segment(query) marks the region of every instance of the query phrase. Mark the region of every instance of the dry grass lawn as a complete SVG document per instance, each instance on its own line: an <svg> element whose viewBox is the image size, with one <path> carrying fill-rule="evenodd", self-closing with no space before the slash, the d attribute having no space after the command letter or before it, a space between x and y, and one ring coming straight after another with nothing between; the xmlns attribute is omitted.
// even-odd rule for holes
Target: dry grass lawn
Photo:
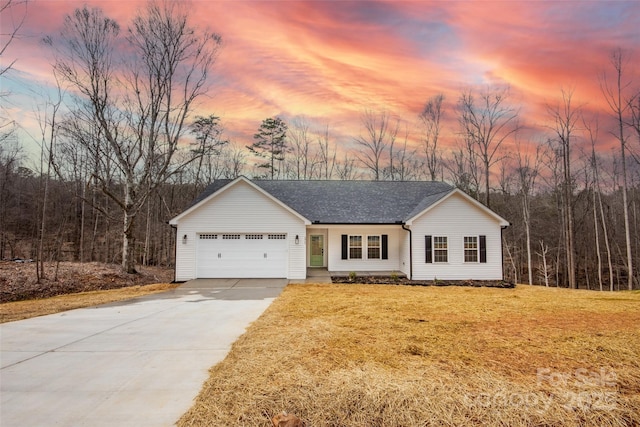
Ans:
<svg viewBox="0 0 640 427"><path fill-rule="evenodd" d="M210 376L192 408L179 421L178 426L270 426L269 418L282 411L298 415L310 426L578 426L638 426L640 419L640 292L606 293L522 286L511 289L369 285L289 285L282 294L233 346L228 358L211 369Z"/></svg>
<svg viewBox="0 0 640 427"><path fill-rule="evenodd" d="M14 321L80 308L129 299L140 296L157 293L176 288L180 284L173 284L163 283L99 291L94 291L63 295L49 298L4 303L0 305L0 323Z"/></svg>

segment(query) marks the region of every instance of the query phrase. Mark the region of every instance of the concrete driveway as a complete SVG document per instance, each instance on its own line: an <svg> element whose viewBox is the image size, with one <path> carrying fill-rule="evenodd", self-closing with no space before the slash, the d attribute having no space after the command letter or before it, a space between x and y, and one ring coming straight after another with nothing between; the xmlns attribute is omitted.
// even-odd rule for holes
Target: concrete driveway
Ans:
<svg viewBox="0 0 640 427"><path fill-rule="evenodd" d="M231 345L280 293L288 281L276 279L252 280L223 279L217 280L201 279L188 282L173 291L95 307L75 310L0 325L0 425L4 427L17 426L171 426L189 408L208 375L208 369L226 356Z"/></svg>

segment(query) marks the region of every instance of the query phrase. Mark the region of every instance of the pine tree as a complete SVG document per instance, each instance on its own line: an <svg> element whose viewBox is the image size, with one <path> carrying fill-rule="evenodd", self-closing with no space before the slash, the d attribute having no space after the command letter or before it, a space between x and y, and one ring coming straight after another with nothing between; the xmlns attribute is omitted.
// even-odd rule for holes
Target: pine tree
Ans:
<svg viewBox="0 0 640 427"><path fill-rule="evenodd" d="M252 153L261 158L267 159L267 161L257 164L258 168L263 168L267 170L266 176L274 179L279 170L277 167L277 162L282 162L288 149L287 145L286 136L288 127L282 119L276 117L274 118L268 118L263 121L258 131L254 136L255 142L251 145L247 147Z"/></svg>

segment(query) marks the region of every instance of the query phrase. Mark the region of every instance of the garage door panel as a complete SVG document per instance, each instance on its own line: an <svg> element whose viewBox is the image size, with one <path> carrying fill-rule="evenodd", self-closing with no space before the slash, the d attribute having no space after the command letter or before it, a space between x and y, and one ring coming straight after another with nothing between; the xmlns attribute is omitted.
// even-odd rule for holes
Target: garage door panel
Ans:
<svg viewBox="0 0 640 427"><path fill-rule="evenodd" d="M286 273L288 253L285 234L201 234L199 239L197 259L197 278L247 278L251 277L258 278L286 277Z"/></svg>

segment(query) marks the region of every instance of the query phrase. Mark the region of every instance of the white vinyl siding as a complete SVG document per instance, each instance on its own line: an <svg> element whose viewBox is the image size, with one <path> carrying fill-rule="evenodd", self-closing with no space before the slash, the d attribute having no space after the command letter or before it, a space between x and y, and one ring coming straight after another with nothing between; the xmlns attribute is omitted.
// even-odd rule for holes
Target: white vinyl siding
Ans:
<svg viewBox="0 0 640 427"><path fill-rule="evenodd" d="M400 253L401 244L407 243L406 236L408 233L399 226L387 225L355 225L351 226L345 225L328 226L328 236L324 246L328 248L327 259L327 267L329 271L355 272L364 271L401 271L406 272L401 270ZM362 236L364 244L362 259L342 259L341 238L342 235L357 236ZM387 234L387 249L388 259L369 259L365 256L367 255L366 246L367 236L381 236ZM406 268L408 271L408 262Z"/></svg>
<svg viewBox="0 0 640 427"><path fill-rule="evenodd" d="M495 280L502 279L502 263L501 228L500 223L493 217L468 201L462 195L454 194L414 220L411 226L413 238L413 280L432 280L436 279L451 280L464 280L468 279L487 280ZM446 263L425 263L425 236L447 236L448 259ZM464 255L464 237L471 236L486 236L486 254L487 262L465 262ZM479 248L479 237L476 244Z"/></svg>
<svg viewBox="0 0 640 427"><path fill-rule="evenodd" d="M223 239L223 235L230 236L270 234L285 236L284 243L286 262L286 279L302 279L306 277L306 254L304 238L307 230L303 220L244 181L239 181L226 188L196 209L179 219L176 232L179 237L187 235L187 241L184 245L181 238L177 241L176 266L176 280L183 281L195 278L198 270L197 260L198 234L219 235L218 239ZM295 243L295 236L299 236L299 243ZM244 269L251 269L250 264Z"/></svg>

